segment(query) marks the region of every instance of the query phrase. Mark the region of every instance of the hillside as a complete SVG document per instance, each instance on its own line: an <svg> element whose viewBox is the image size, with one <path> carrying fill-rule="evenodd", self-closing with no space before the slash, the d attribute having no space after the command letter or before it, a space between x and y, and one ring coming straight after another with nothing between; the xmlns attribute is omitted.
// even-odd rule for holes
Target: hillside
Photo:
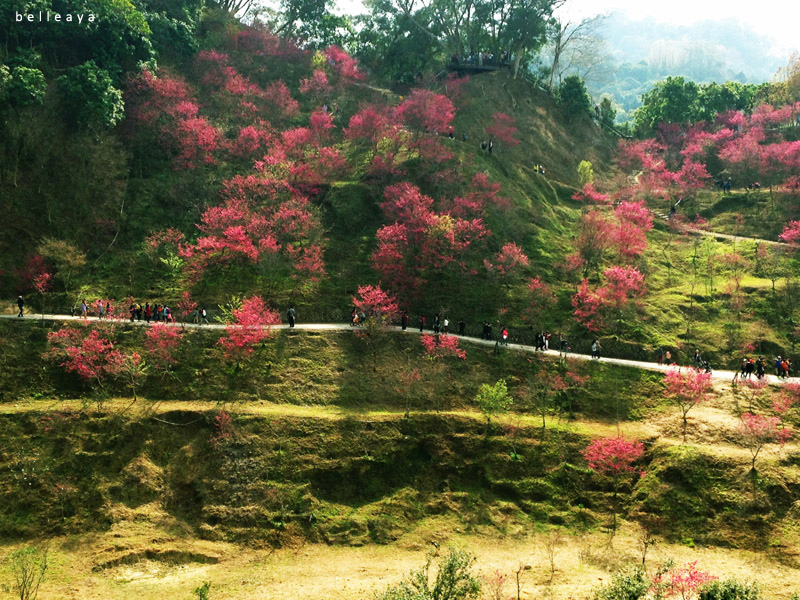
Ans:
<svg viewBox="0 0 800 600"><path fill-rule="evenodd" d="M506 65L467 77L437 69L391 85L338 45L275 35L258 23L246 26L216 3L97 2L100 24L74 29L15 27L0 43L0 296L6 299L0 324L0 598L20 597L16 577L27 560L40 567L47 547L50 559L40 598L214 597L407 598L389 588L419 563L448 561L451 543L475 553L483 591L467 597L572 598L659 600L678 593L662 580L695 568L762 586L736 597L695 587L682 600L796 600L800 573L798 533L800 390L786 361L796 348L800 105L790 84L768 86L750 111L692 104L653 103L650 137L619 140L576 77L548 95ZM660 371L569 356L569 352L675 364ZM703 369L737 368L760 355L766 358L729 383ZM639 592L598 592L627 574L641 580ZM534 351L545 333L554 356Z"/></svg>

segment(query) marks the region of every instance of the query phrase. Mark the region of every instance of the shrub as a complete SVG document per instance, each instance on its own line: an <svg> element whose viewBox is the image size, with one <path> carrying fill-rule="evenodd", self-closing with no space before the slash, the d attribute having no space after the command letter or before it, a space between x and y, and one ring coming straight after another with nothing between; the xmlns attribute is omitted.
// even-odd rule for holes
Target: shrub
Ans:
<svg viewBox="0 0 800 600"><path fill-rule="evenodd" d="M479 579L473 575L471 568L476 558L467 552L451 548L445 558L439 563L436 575L432 583L429 571L434 557L432 553L428 554L425 565L417 571L412 571L401 583L389 587L383 592L376 595L376 600L462 600L477 599L480 594L481 585Z"/></svg>
<svg viewBox="0 0 800 600"><path fill-rule="evenodd" d="M594 596L594 600L638 600L646 595L649 589L650 584L641 566L615 574L610 583L595 590Z"/></svg>
<svg viewBox="0 0 800 600"><path fill-rule="evenodd" d="M14 575L14 588L20 600L33 600L37 598L39 588L45 576L48 566L48 559L47 550L43 550L29 546L13 551L10 556L11 568Z"/></svg>
<svg viewBox="0 0 800 600"><path fill-rule="evenodd" d="M714 581L702 588L698 594L698 600L759 600L761 597L759 586L755 583L746 582L742 583L734 579L729 579L722 581Z"/></svg>

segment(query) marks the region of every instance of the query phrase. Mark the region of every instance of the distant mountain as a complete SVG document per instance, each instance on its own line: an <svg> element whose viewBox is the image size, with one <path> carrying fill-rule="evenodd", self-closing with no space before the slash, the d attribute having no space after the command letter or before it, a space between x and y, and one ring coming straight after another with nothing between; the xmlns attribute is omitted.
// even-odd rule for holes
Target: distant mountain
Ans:
<svg viewBox="0 0 800 600"><path fill-rule="evenodd" d="M603 95L611 95L621 109L617 112L619 120L626 120L629 113L640 105L641 95L650 89L655 82L669 76L683 76L699 83L721 82L733 80L745 83L758 83L770 80L777 70L787 62L789 56L779 56L772 52L773 44L768 37L757 34L738 21L732 18L703 22L687 26L664 24L651 18L635 21L620 13L612 13L597 31L606 40L609 56L610 68L603 70L607 77L586 83L596 100Z"/></svg>

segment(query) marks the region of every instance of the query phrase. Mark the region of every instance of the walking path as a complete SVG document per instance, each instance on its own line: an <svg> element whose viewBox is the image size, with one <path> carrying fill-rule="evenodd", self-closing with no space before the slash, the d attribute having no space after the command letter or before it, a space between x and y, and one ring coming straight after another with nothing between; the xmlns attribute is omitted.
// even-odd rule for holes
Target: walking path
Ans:
<svg viewBox="0 0 800 600"><path fill-rule="evenodd" d="M729 240L736 243L741 241L762 243L768 245L786 247L791 246L788 243L751 237L741 236L716 232L692 227L685 223L684 229L688 234L700 236L712 237L718 240ZM655 210L651 209L651 213L656 217L662 221L669 222L669 216Z"/></svg>
<svg viewBox="0 0 800 600"><path fill-rule="evenodd" d="M665 373L676 367L668 365L661 365L652 362L606 357L594 359L589 355L571 352L565 354L571 360L590 361ZM88 322L98 322L97 316L86 319L76 316L48 314L30 314L22 318L12 315L0 315L0 318L17 321L32 322L44 320L59 321ZM305 331L344 331L357 329L347 324L341 323L297 323L293 329ZM553 357L564 356L564 353L556 350L538 351L535 347L521 344L509 343L506 348L513 350L534 354L541 354ZM171 326L201 329L224 330L228 325L217 323L205 324L183 323L176 323ZM451 334L462 341L481 346L494 347L498 342L473 337ZM732 371L716 370L712 372L712 379L720 381L732 381L736 373ZM145 321L130 321L126 319L102 320L108 322L141 326L149 326ZM771 375L766 375L767 382L771 384L783 384L786 380ZM420 335L419 330L410 328L404 332L400 327L395 327L396 332L415 335ZM290 329L287 323L270 327L270 329ZM426 333L432 333L429 329Z"/></svg>

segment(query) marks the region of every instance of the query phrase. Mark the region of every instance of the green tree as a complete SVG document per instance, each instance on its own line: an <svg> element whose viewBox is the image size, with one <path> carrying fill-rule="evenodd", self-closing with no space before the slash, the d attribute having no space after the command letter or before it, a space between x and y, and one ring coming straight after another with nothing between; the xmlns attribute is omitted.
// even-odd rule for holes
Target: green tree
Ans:
<svg viewBox="0 0 800 600"><path fill-rule="evenodd" d="M599 106L600 108L600 120L602 124L608 127L612 127L615 121L617 112L611 100L608 96L604 96L601 101Z"/></svg>
<svg viewBox="0 0 800 600"><path fill-rule="evenodd" d="M586 160L582 160L579 164L577 168L581 184L584 185L594 182L594 174L593 167L591 162Z"/></svg>
<svg viewBox="0 0 800 600"><path fill-rule="evenodd" d="M591 107L591 102L584 81L576 75L570 75L564 79L558 90L557 100L559 104L564 110L567 116L570 121L583 114L589 114Z"/></svg>
<svg viewBox="0 0 800 600"><path fill-rule="evenodd" d="M663 81L658 83L649 91L642 96L642 106L634 113L634 120L637 131L641 135L646 135L652 132L659 123L688 123L695 122L698 109L699 87L695 82L686 80L682 77L668 77Z"/></svg>
<svg viewBox="0 0 800 600"><path fill-rule="evenodd" d="M508 393L506 380L502 379L492 385L486 384L482 384L475 398L475 400L481 411L487 418L487 428L492 416L509 410L513 404L513 399Z"/></svg>
<svg viewBox="0 0 800 600"><path fill-rule="evenodd" d="M17 108L22 108L27 106L43 104L47 87L44 75L39 69L22 66L17 66L13 70L6 86L6 94L9 104Z"/></svg>
<svg viewBox="0 0 800 600"><path fill-rule="evenodd" d="M82 65L68 69L67 73L57 79L63 109L68 120L77 126L100 127L113 127L124 117L124 104L121 91L115 88L109 75L105 70L98 68L94 61L88 61Z"/></svg>

